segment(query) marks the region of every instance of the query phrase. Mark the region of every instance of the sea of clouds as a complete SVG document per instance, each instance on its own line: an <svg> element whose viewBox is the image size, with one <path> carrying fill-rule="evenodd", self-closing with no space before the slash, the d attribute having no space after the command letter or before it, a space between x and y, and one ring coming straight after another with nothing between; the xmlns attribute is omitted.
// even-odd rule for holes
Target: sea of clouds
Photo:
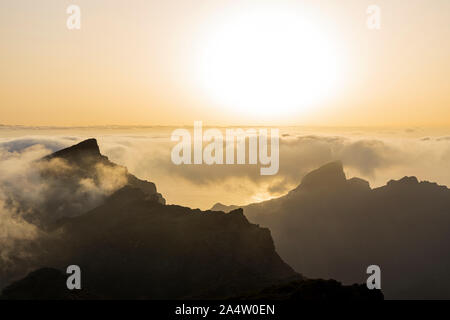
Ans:
<svg viewBox="0 0 450 320"><path fill-rule="evenodd" d="M245 204L280 196L297 186L308 172L330 161L342 160L348 178L356 176L369 180L372 187L384 185L387 181L413 175L422 180L427 180L450 186L450 135L413 131L365 132L361 130L341 133L324 132L287 128L281 130L279 172L273 176L261 176L257 165L173 165L170 155L174 142L170 141L171 128L154 128L150 130L81 130L54 130L50 133L40 129L14 130L3 127L0 131L0 201L0 274L4 277L13 269L15 262L33 255L26 243L32 242L46 232L41 226L41 220L51 218L58 219L84 213L98 205L106 197L126 183L125 169L112 170L101 167L96 168L98 180L83 179L77 180L75 189L67 190L64 184L42 176L42 171L70 177L71 168L67 163L55 161L45 167L36 164L37 160L53 152L91 137L97 138L102 153L112 161L128 168L129 172L142 179L152 181L169 203L207 209L217 202L228 204ZM58 207L52 207L53 217L48 217L48 199Z"/></svg>

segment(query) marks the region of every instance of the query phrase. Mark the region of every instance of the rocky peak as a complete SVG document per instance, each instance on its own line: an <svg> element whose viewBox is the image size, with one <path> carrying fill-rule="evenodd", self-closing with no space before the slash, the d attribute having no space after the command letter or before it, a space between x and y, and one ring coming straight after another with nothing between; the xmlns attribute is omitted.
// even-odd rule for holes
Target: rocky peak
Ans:
<svg viewBox="0 0 450 320"><path fill-rule="evenodd" d="M398 180L390 180L387 184L387 186L402 185L415 185L419 184L419 183L418 179L414 176L409 176L411 177L406 176Z"/></svg>
<svg viewBox="0 0 450 320"><path fill-rule="evenodd" d="M97 140L92 138L93 139L88 139L70 147L63 149L52 154L46 157L46 159L61 158L71 161L71 160L75 160L90 158L107 158L102 156L98 145Z"/></svg>
<svg viewBox="0 0 450 320"><path fill-rule="evenodd" d="M299 187L303 188L312 189L324 187L333 187L341 185L346 182L346 178L345 174L343 170L343 166L341 161L336 161L327 164L307 174L302 180L302 182Z"/></svg>

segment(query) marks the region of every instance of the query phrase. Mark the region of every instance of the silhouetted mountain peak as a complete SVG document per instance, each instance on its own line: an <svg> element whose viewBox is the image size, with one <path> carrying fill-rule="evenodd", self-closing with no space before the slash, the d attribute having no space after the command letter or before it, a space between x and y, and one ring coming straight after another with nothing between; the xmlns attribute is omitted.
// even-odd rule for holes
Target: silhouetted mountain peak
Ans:
<svg viewBox="0 0 450 320"><path fill-rule="evenodd" d="M93 139L88 139L70 147L60 150L46 157L46 159L61 158L71 161L72 160L84 159L91 158L101 158L108 159L100 153L100 150L96 139L92 138Z"/></svg>
<svg viewBox="0 0 450 320"><path fill-rule="evenodd" d="M390 180L387 184L388 186L393 185L415 185L419 184L419 183L418 179L414 176L409 176L411 177L406 176L398 180Z"/></svg>
<svg viewBox="0 0 450 320"><path fill-rule="evenodd" d="M60 150L41 159L40 176L47 181L47 185L55 186L55 192L59 192L59 186L64 186L65 195L61 197L57 196L51 197L43 204L45 210L40 210L41 214L38 223L43 226L51 228L52 224L63 218L77 216L92 209L103 202L106 198L118 191L122 191L115 196L121 199L126 199L122 194L127 193L133 199L141 197L145 200L153 200L165 205L165 200L157 190L154 183L140 179L129 173L126 167L118 165L110 161L106 156L102 155L96 139L88 139L70 147ZM83 183L87 182L95 187L97 191L94 197L91 192L91 187L85 188ZM45 161L55 161L63 161L58 165L49 164ZM32 214L29 219L36 219L37 214ZM127 186L132 189L119 190Z"/></svg>
<svg viewBox="0 0 450 320"><path fill-rule="evenodd" d="M308 276L339 279L345 283L353 283L363 281L365 267L374 261L390 269L383 290L388 298L405 299L448 299L450 295L450 279L446 278L450 258L444 254L450 248L450 214L450 189L432 182L420 181L414 176L407 176L397 180L390 180L387 185L371 189L368 182L358 178L346 179L339 161L326 165L306 175L299 187L285 196L259 203L250 204L243 207L245 215L251 223L260 224L270 229L279 254L292 266ZM434 261L439 258L439 266L423 261ZM429 277L434 273L437 277ZM413 278L418 281L408 281Z"/></svg>
<svg viewBox="0 0 450 320"><path fill-rule="evenodd" d="M99 154L100 154L100 150L96 139L95 138L91 138L83 141L67 149L76 150L87 150L95 152Z"/></svg>
<svg viewBox="0 0 450 320"><path fill-rule="evenodd" d="M346 178L341 161L335 161L324 165L321 167L307 174L302 180L302 182L299 187L311 189L312 188L334 186L342 185L346 182Z"/></svg>

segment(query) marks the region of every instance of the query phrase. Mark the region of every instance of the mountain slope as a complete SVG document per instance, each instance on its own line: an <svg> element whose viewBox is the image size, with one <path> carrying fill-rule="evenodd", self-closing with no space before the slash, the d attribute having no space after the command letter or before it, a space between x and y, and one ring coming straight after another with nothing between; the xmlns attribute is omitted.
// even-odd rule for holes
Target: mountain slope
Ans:
<svg viewBox="0 0 450 320"><path fill-rule="evenodd" d="M21 210L28 213L24 218L43 228L51 228L54 223L63 218L79 215L99 205L110 195L124 186L132 186L143 190L148 196L156 201L164 204L165 200L157 191L154 183L139 179L128 172L127 168L115 164L102 155L95 139L88 139L68 148L56 152L40 160L35 163L36 171L39 178L39 189L43 191L38 207L34 201L31 205L26 200L19 198L13 200L21 205Z"/></svg>
<svg viewBox="0 0 450 320"><path fill-rule="evenodd" d="M49 205L40 207L41 211L30 214L30 219L38 217L45 231L33 243L32 262L17 264L15 270L28 270L33 266L43 266L63 270L69 265L79 265L82 271L84 288L102 298L150 299L215 298L233 296L265 287L289 279L303 279L281 260L275 250L269 230L249 223L240 209L230 213L193 210L189 208L165 204L153 183L140 180L128 173L125 168L116 165L101 154L96 141L91 139L69 148L57 152L39 161L41 177L49 184L58 185L51 198L43 200ZM113 185L108 189L111 194L103 193L94 208L90 209L89 195L104 184ZM65 201L74 199L60 194L76 194L83 184L94 187L85 189L79 200L82 206L73 206ZM120 184L110 182L124 178Z"/></svg>
<svg viewBox="0 0 450 320"><path fill-rule="evenodd" d="M392 180L385 186L372 190L367 182L358 178L346 179L341 162L334 162L317 169L305 176L300 185L285 196L272 200L243 207L245 215L252 222L271 229L276 248L282 258L293 267L310 277L339 279L345 283L363 282L367 278L366 269L369 265L375 264L380 266L382 274L382 287L386 298L450 298L450 280L447 275L450 265L450 257L447 253L450 249L450 190L445 187L424 181L420 183L416 177L406 177L397 181Z"/></svg>
<svg viewBox="0 0 450 320"><path fill-rule="evenodd" d="M32 213L30 219L38 218L44 230L39 237L29 242L31 257L16 263L15 277L23 276L34 266L35 271L4 289L2 299L44 298L49 299L210 299L252 296L252 292L260 292L266 288L274 288L275 292L282 291L294 281L295 297L319 299L323 297L350 299L361 297L369 299L383 299L381 292L373 293L363 286L355 287L344 287L336 282L330 285L305 279L282 260L276 252L269 229L250 223L244 215L242 209L233 210L229 213L197 210L174 205L166 205L153 184L139 179L129 174L125 168L116 165L101 154L96 141L91 139L48 156L37 163L42 178L47 185L54 186L51 197L43 199L46 204ZM65 290L65 275L60 271L70 265L77 265L81 267L83 292L71 293ZM100 190L100 195L93 203L90 197Z"/></svg>
<svg viewBox="0 0 450 320"><path fill-rule="evenodd" d="M83 269L85 288L103 297L114 298L140 299L217 298L230 296L276 283L287 278L301 278L287 265L276 254L269 230L261 228L249 223L240 209L227 214L218 212L205 212L178 206L166 206L150 199L142 190L126 186L107 199L104 204L81 216L65 219L60 225L60 239L50 238L44 246L49 251L44 260L44 265L62 268L70 264L77 264Z"/></svg>
<svg viewBox="0 0 450 320"><path fill-rule="evenodd" d="M140 189L157 201L163 204L165 203L165 199L157 191L154 183L139 179L133 175L129 173L127 169L112 162L105 156L100 153L100 150L96 139L88 139L68 148L56 152L44 158L43 160L50 161L57 159L61 159L67 161L71 167L75 167L77 170L78 178L83 177L88 177L96 179L100 179L102 177L98 177L98 172L99 166L107 166L110 170L106 173L114 173L114 171L118 171L126 177L125 185L136 187Z"/></svg>

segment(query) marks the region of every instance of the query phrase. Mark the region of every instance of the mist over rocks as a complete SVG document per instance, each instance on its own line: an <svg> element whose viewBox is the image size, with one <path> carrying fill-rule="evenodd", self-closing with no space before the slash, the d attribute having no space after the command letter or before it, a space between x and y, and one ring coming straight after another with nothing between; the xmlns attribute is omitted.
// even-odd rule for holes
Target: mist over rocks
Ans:
<svg viewBox="0 0 450 320"><path fill-rule="evenodd" d="M117 190L127 185L135 186L142 189L148 196L153 197L156 201L165 202L164 198L157 192L154 183L141 180L130 174L126 168L110 162L107 157L102 155L95 139L88 139L68 148L61 150L39 159L34 159L28 163L27 175L23 180L31 190L21 190L21 184L11 180L5 188L10 203L15 203L25 220L44 228L62 218L81 214L100 204L108 196Z"/></svg>
<svg viewBox="0 0 450 320"><path fill-rule="evenodd" d="M375 264L381 267L382 289L386 298L416 299L450 298L450 281L448 277L450 266L450 257L447 253L450 249L450 191L447 187L420 180L413 176L390 181L384 186L372 189L367 181L357 178L346 179L342 165L340 161L327 164L306 175L299 186L284 196L271 200L242 207L249 220L271 230L277 250L282 258L295 269L310 277L329 279L338 279L347 284L362 282L367 278L366 269L369 265Z"/></svg>
<svg viewBox="0 0 450 320"><path fill-rule="evenodd" d="M0 287L18 275L28 271L36 263L35 259L36 253L42 250L40 239L48 237L48 232L62 219L83 214L99 205L109 196L121 188L128 185L138 188L144 192L147 198L165 204L164 198L156 191L156 187L153 183L139 179L129 173L125 167L119 166L109 161L107 157L101 155L96 139L89 139L73 146L48 155L48 150L39 145L33 145L19 152L0 153L2 160L0 164L0 240Z"/></svg>
<svg viewBox="0 0 450 320"><path fill-rule="evenodd" d="M450 185L450 140L439 139L445 134L438 134L421 129L406 135L404 130L362 129L343 130L300 127L280 128L280 157L282 161L277 176L261 176L256 166L217 166L213 165L175 166L170 159L170 151L174 144L169 140L173 127L134 128L108 127L106 128L70 128L46 130L37 128L18 130L3 129L4 138L0 139L0 154L7 154L10 150L26 156L25 150L40 144L47 154L72 145L93 136L97 137L102 154L108 157L110 161L125 167L134 175L156 183L160 192L168 202L205 209L210 208L217 202L229 204L246 204L266 200L284 195L296 187L304 175L325 163L339 159L345 163L347 177L360 177L369 182L374 187L385 185L390 179L413 175L444 185ZM424 135L429 136L430 140L422 141Z"/></svg>
<svg viewBox="0 0 450 320"><path fill-rule="evenodd" d="M333 163L309 175L302 183L282 197L265 202L244 206L244 215L249 221L269 230L274 239L274 248L286 262L296 270L312 278L331 278L347 283L364 282L367 276L364 268L377 262L382 268L383 289L388 297L406 297L404 288L411 285L414 290L408 291L408 297L441 297L447 294L444 283L423 275L444 272L448 262L443 251L448 240L448 189L435 183L420 181L414 177L390 181L386 186L372 189L367 181L356 177L347 179L340 162ZM117 206L127 203L132 207L143 199L152 203L163 205L164 201L153 183L141 180L130 174L125 167L116 165L100 153L96 140L90 140L49 156L49 150L39 145L32 145L20 151L8 152L1 151L0 178L0 222L8 232L1 235L6 240L1 242L0 288L41 266L60 266L62 260L55 260L50 254L44 257L41 253L57 247L63 252L71 252L60 248L59 242L73 220L91 213L97 207L113 203ZM213 210L230 211L240 207L217 204ZM443 263L432 266L424 261L429 259ZM102 226L105 222L99 219L91 226ZM410 282L411 278L417 279L417 286ZM69 154L87 154L85 158ZM163 206L166 211L172 206Z"/></svg>
<svg viewBox="0 0 450 320"><path fill-rule="evenodd" d="M24 202L20 208L30 207L30 211L23 214L23 221L36 229L37 234L30 239L15 239L17 245L10 250L9 268L0 270L3 281L2 286L40 266L51 268L37 271L5 290L4 297L14 297L15 292L20 292L22 284L33 283L34 279L43 285L41 278L53 278L49 285L62 278L52 269L62 270L68 265L76 263L83 271L83 283L88 292L95 292L98 297L113 299L145 299L222 298L260 289L287 279L304 279L282 260L276 252L269 230L249 223L240 208L229 213L196 210L174 205L167 205L153 183L141 180L129 174L125 168L114 164L101 154L96 140L90 139L44 157L34 157L32 163L40 182L46 182L45 196L37 209L32 208L33 202ZM72 201L79 192L80 186L85 188L79 202L84 206L74 207ZM89 197L98 189L105 191L96 203L90 202ZM50 294L61 294L50 290Z"/></svg>
<svg viewBox="0 0 450 320"><path fill-rule="evenodd" d="M280 288L284 292L284 286L295 287L295 297L302 299L320 299L324 297L351 299L358 297L378 300L383 294L373 295L364 287L346 287L337 282L325 285L307 279L284 262L277 253L270 230L249 222L241 208L231 208L231 212L204 211L176 205L166 205L154 184L134 177L125 168L114 164L101 154L96 140L90 139L73 146L43 157L36 154L30 163L39 174L38 178L50 185L58 185L60 193L76 194L77 185L87 185L90 193L97 187L105 191L97 205L80 207L79 211L64 209L71 214L59 215L55 208L67 205L61 196L59 206L43 203L38 209L48 208L48 213L57 214L44 222L46 215L38 211L33 212L40 223L33 223L33 219L24 215L23 223L35 229L37 233L28 239L16 238L14 247L10 247L9 268L0 268L3 287L9 283L0 299L77 299L218 299L249 296L267 288ZM60 271L73 264L80 266L83 276L83 291L79 294L68 294L61 285L64 276ZM49 289L46 284L56 284ZM284 299L292 299L289 294Z"/></svg>

